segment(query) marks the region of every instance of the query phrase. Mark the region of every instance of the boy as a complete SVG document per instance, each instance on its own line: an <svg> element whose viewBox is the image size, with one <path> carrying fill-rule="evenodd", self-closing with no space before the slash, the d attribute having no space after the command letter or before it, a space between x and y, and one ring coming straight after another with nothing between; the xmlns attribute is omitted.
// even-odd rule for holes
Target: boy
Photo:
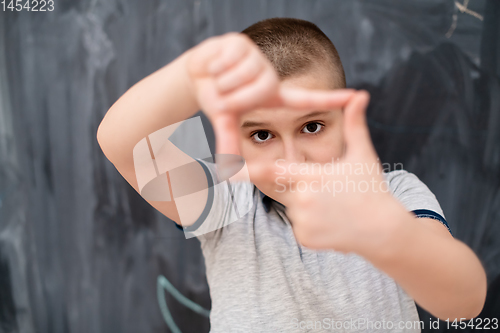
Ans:
<svg viewBox="0 0 500 333"><path fill-rule="evenodd" d="M308 21L286 18L275 18L259 22L244 30L242 34L231 33L208 39L132 87L109 109L98 130L98 141L107 157L130 184L140 193L134 168L133 149L139 141L158 130L185 120L201 109L211 121L217 138L217 154L240 154L247 163L251 181L231 184L231 188L212 186L221 179L214 164L199 160L169 181L203 189L197 192L198 201L188 203L192 216L181 221L178 212L187 207L177 207L174 201L148 201L152 206L187 229L209 223L225 225L199 237L206 263L207 275L212 301L211 332L375 331L417 332L428 323L420 323L414 301L440 319L473 318L482 310L486 293L486 275L479 260L466 245L452 237L438 202L428 188L413 175L401 170L383 174L371 141L365 119L368 93L346 89L343 67L334 46L318 27ZM252 203L250 211L233 223L228 223L232 209L231 195L236 206ZM173 160L194 161L172 145L165 154ZM326 164L334 160L337 172L326 172Z"/></svg>

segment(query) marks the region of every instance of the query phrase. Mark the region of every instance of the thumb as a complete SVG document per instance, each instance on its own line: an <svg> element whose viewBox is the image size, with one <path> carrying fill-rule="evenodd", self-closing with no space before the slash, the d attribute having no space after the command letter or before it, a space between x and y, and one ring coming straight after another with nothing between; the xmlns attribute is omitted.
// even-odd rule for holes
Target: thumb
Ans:
<svg viewBox="0 0 500 333"><path fill-rule="evenodd" d="M376 155L371 139L366 119L366 110L369 104L370 96L368 92L363 90L357 92L351 97L344 110L344 135L347 147L347 155L352 154L360 155L365 157Z"/></svg>
<svg viewBox="0 0 500 333"><path fill-rule="evenodd" d="M235 114L227 113L219 113L214 119L212 124L214 129L216 141L216 154L232 154L241 155L239 149L239 123L238 118Z"/></svg>

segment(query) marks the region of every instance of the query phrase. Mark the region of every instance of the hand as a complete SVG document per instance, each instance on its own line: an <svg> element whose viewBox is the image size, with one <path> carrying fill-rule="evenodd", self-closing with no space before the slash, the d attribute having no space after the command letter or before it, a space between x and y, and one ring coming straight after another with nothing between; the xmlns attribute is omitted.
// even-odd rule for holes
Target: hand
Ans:
<svg viewBox="0 0 500 333"><path fill-rule="evenodd" d="M347 147L345 155L333 164L290 164L280 163L274 167L274 180L280 190L286 186L283 198L288 217L290 218L296 239L304 246L316 249L332 249L343 252L367 253L376 249L381 250L397 229L397 225L410 215L400 203L390 194L389 189L383 177L383 172L369 134L365 114L369 99L368 92L360 91L351 98L344 110L344 134ZM266 174L261 172L261 177L270 177L269 167Z"/></svg>
<svg viewBox="0 0 500 333"><path fill-rule="evenodd" d="M332 109L342 107L355 91L346 89L315 91L305 89L283 88L275 70L270 62L251 39L244 34L231 32L220 36L209 38L193 48L187 62L187 70L199 105L212 123L216 137L216 145L217 154L239 154L239 118L241 114L257 108L268 108L282 106L305 110L312 109Z"/></svg>

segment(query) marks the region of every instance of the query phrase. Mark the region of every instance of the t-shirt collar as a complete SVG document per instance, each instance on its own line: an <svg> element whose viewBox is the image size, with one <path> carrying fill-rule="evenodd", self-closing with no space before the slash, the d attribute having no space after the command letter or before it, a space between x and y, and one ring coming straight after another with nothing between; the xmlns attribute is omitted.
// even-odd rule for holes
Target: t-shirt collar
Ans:
<svg viewBox="0 0 500 333"><path fill-rule="evenodd" d="M261 198L265 211L268 213L270 211L271 207L272 204L275 200L270 197L266 195L261 191L259 189L260 197Z"/></svg>

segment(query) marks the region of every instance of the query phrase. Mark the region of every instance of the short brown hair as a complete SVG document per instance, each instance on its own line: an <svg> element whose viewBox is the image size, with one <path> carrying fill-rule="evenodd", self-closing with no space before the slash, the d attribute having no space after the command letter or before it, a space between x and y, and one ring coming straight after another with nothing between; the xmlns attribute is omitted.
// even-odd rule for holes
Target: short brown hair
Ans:
<svg viewBox="0 0 500 333"><path fill-rule="evenodd" d="M317 64L327 67L328 71L332 74L332 80L333 88L346 88L346 82L344 70L338 53L334 45L331 41L315 24L305 20L293 18L270 18L258 22L250 26L241 32L251 38L271 62L282 80L289 77L304 74L313 68Z"/></svg>

